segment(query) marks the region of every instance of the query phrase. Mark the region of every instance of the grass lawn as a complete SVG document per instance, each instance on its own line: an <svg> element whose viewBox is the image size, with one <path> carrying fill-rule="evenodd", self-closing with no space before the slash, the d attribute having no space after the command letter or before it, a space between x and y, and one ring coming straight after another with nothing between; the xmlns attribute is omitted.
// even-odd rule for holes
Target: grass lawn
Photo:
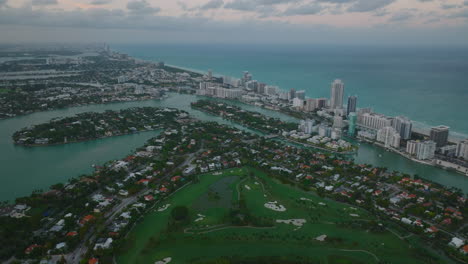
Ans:
<svg viewBox="0 0 468 264"><path fill-rule="evenodd" d="M201 175L198 183L187 186L160 204L171 204L168 210L161 212L151 212L132 230L124 248L125 252L117 257L117 263L151 263L171 256L173 263L188 263L196 261L201 262L222 257L246 258L265 257L286 257L291 260L305 260L315 263L377 263L382 260L388 263L427 263L409 244L387 230L373 231L369 230L373 217L365 211L345 204L323 199L313 194L305 192L294 187L282 184L259 171L247 168L225 170L221 175L216 173ZM244 201L250 214L259 218L268 219L274 225L268 227L232 226L229 222L230 208L238 203L240 198ZM190 224L178 232L165 232L172 206L184 205L190 208ZM305 221L302 226L275 222L290 219L300 219ZM275 202L279 206L284 206L284 211L276 211L264 206L270 202ZM324 242L315 239L322 235L327 235ZM254 177L247 176L252 171L256 172Z"/></svg>

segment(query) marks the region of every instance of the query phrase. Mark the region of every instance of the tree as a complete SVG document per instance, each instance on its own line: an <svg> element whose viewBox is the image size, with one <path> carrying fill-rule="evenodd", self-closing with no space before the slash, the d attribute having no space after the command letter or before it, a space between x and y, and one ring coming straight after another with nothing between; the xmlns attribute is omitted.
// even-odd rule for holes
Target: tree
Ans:
<svg viewBox="0 0 468 264"><path fill-rule="evenodd" d="M172 219L176 221L177 222L183 222L187 220L189 215L189 211L187 207L185 206L176 206L176 207L172 209L171 214Z"/></svg>

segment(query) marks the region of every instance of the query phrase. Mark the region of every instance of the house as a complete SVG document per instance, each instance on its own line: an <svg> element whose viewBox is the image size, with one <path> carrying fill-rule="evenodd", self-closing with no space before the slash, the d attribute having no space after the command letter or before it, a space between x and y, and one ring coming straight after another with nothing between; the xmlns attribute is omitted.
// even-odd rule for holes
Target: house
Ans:
<svg viewBox="0 0 468 264"><path fill-rule="evenodd" d="M191 175L193 172L194 174L195 168L194 166L190 166L186 168L183 172L184 175Z"/></svg>
<svg viewBox="0 0 468 264"><path fill-rule="evenodd" d="M69 237L73 237L79 234L75 231L71 231L67 233L66 236Z"/></svg>
<svg viewBox="0 0 468 264"><path fill-rule="evenodd" d="M129 192L128 194L128 191L124 190L119 190L119 195L124 196L128 196Z"/></svg>
<svg viewBox="0 0 468 264"><path fill-rule="evenodd" d="M151 195L145 195L144 198L145 201L153 201L154 199L155 198Z"/></svg>
<svg viewBox="0 0 468 264"><path fill-rule="evenodd" d="M460 250L462 254L467 255L468 255L468 244L464 246L460 249Z"/></svg>
<svg viewBox="0 0 468 264"><path fill-rule="evenodd" d="M411 225L413 223L410 219L406 218L401 218L401 222L405 223L406 224Z"/></svg>
<svg viewBox="0 0 468 264"><path fill-rule="evenodd" d="M88 264L99 264L99 260L96 258L91 258L90 260L89 258Z"/></svg>
<svg viewBox="0 0 468 264"><path fill-rule="evenodd" d="M172 183L173 182L176 182L180 180L182 177L180 176L175 176L171 178Z"/></svg>
<svg viewBox="0 0 468 264"><path fill-rule="evenodd" d="M99 238L101 239L98 239L94 247L94 250L101 249L106 249L110 248L111 244L112 244L113 240L112 238L106 238L108 239L103 238Z"/></svg>
<svg viewBox="0 0 468 264"><path fill-rule="evenodd" d="M32 245L31 245L27 248L26 248L24 252L29 255L35 248L41 247L40 245L34 244Z"/></svg>
<svg viewBox="0 0 468 264"><path fill-rule="evenodd" d="M94 216L92 215L87 215L80 220L80 224L83 225L89 222L94 219Z"/></svg>
<svg viewBox="0 0 468 264"><path fill-rule="evenodd" d="M464 241L462 239L455 237L454 236L449 244L449 246L451 246L458 249L459 248L464 245Z"/></svg>
<svg viewBox="0 0 468 264"><path fill-rule="evenodd" d="M58 250L64 249L66 246L66 242L63 242L56 244L56 247L54 247Z"/></svg>

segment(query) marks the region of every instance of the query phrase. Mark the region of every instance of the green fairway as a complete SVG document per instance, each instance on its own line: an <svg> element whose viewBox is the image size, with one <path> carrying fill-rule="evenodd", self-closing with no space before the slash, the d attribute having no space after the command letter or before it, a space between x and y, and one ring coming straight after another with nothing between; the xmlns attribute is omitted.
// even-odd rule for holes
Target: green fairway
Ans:
<svg viewBox="0 0 468 264"><path fill-rule="evenodd" d="M167 211L150 213L132 230L124 247L125 252L117 257L118 263L151 263L171 256L173 263L199 263L223 257L235 259L245 258L251 260L261 257L276 257L293 261L306 261L312 263L377 263L382 260L388 263L425 263L410 245L382 227L377 225L372 216L365 211L348 205L324 199L291 186L282 184L259 171L247 168L225 170L222 174L217 173L201 175L198 182L186 186L160 204L171 204ZM172 207L185 204L190 210L190 222L177 231L168 232L167 227ZM232 212L239 207L245 208L240 218L250 217L260 225L235 226L232 221ZM317 240L324 235L323 241ZM290 220L296 220L295 224Z"/></svg>

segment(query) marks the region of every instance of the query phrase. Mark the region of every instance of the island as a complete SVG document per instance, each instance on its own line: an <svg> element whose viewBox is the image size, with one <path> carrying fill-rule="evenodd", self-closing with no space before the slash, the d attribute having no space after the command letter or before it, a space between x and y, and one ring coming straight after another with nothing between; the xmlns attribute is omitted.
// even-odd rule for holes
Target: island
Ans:
<svg viewBox="0 0 468 264"><path fill-rule="evenodd" d="M101 113L89 112L83 113L70 117L53 119L46 123L39 124L16 132L12 135L15 144L30 146L39 146L61 144L65 144L75 142L92 140L102 138L122 135L171 127L179 122L187 122L188 113L177 109L149 107L142 107L140 108L132 108L115 111L108 110Z"/></svg>
<svg viewBox="0 0 468 264"><path fill-rule="evenodd" d="M267 263L279 261L283 263L311 263L323 261L330 263L454 263L458 259L467 261L463 251L463 234L467 232L465 216L468 212L464 195L459 191L401 173L354 162L348 159L306 148L302 148L213 122L202 122L191 119L191 122L175 123L128 156L97 166L94 173L51 186L49 190L38 190L28 197L17 198L14 204L4 204L1 209L1 259L40 261L45 259L69 263L97 261L101 263Z"/></svg>
<svg viewBox="0 0 468 264"><path fill-rule="evenodd" d="M342 139L332 138L318 135L318 132L308 134L299 132L298 130L305 130L304 126L313 121L302 122L300 125L292 122L285 122L277 118L271 118L257 112L247 111L231 104L213 100L199 100L191 104L192 108L206 112L240 124L263 133L269 138L280 138L307 147L312 147L322 151L326 151L338 154L354 154L356 146Z"/></svg>

